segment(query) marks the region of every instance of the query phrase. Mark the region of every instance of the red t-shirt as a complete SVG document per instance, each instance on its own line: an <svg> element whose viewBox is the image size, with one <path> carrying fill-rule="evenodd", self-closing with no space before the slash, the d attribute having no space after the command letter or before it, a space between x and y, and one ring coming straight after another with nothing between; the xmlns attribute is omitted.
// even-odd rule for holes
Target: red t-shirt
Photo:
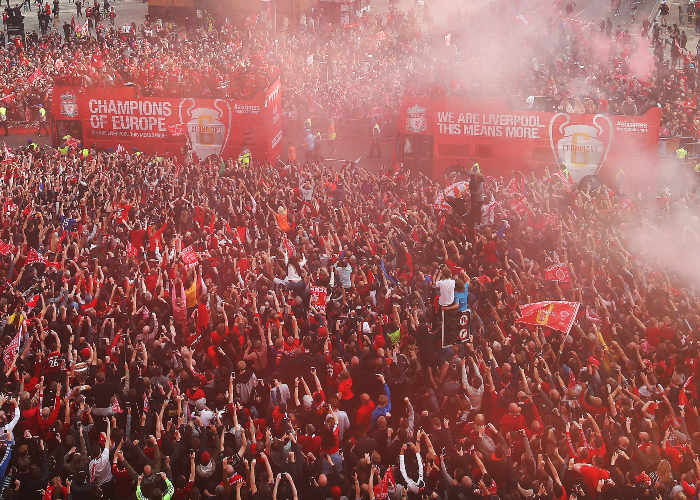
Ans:
<svg viewBox="0 0 700 500"><path fill-rule="evenodd" d="M597 467L590 465L585 465L580 468L580 472L583 477L586 484L590 491L596 491L597 486L600 479L609 479L610 477L609 472L603 469L598 469Z"/></svg>

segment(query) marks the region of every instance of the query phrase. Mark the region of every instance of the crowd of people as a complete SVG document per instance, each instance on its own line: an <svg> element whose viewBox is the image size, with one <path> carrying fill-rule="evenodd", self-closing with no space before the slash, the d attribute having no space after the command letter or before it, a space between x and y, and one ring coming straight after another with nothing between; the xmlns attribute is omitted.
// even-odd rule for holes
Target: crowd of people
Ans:
<svg viewBox="0 0 700 500"><path fill-rule="evenodd" d="M51 148L5 151L0 186L4 202L0 218L0 288L2 373L0 469L3 497L57 499L282 499L419 499L536 498L693 499L700 484L698 400L700 306L691 261L699 240L698 198L690 194L663 199L600 188L577 189L557 174L503 179L471 174L469 194L485 199L472 235L461 214L435 207L441 184L421 176L372 174L350 163L334 172L317 164L246 165L211 157L184 168L176 159L90 151L62 155ZM519 324L520 306L543 300L568 300L582 304L570 333ZM472 311L471 333L465 343L441 346L442 308ZM545 268L562 262L568 266L569 282L545 281ZM657 254L659 235L669 235Z"/></svg>
<svg viewBox="0 0 700 500"><path fill-rule="evenodd" d="M700 343L699 267L694 263L700 238L699 197L691 190L633 193L626 186L572 185L563 171L495 177L475 167L459 200L450 198L442 182L402 171L400 164L376 174L350 162L336 169L312 160L267 165L247 155L244 162L213 156L189 162L131 151L97 151L88 144L54 149L30 143L26 148L0 150L0 490L3 499L56 500L234 500L472 500L692 499L700 493ZM651 54L646 43L661 44L661 31L649 23L643 37L567 18L564 5L543 23L504 15L497 25L454 14L445 29L432 22L428 7L364 18L354 27L335 29L310 17L303 30L283 29L277 44L260 28L208 21L178 30L170 22L59 32L11 43L0 58L2 102L49 103L53 83L97 89L134 83L143 95L249 99L281 77L285 118L300 129L309 119L372 120L390 133L403 93L470 100L499 97L521 106L636 115L657 104L663 107L663 134L694 134L693 67L669 62L668 48ZM570 332L521 323L522 307L540 301L566 301L581 304ZM462 342L443 346L444 315L470 310L471 322ZM553 281L547 269L562 265L566 276Z"/></svg>

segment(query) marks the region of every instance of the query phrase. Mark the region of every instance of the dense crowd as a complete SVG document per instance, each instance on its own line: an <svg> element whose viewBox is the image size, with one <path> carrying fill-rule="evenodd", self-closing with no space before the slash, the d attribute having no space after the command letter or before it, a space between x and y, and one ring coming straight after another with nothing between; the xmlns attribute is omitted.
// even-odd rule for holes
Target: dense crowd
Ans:
<svg viewBox="0 0 700 500"><path fill-rule="evenodd" d="M441 185L422 176L406 179L401 171L374 175L352 164L333 171L316 164L240 165L214 156L185 168L175 159L91 151L66 154L33 148L5 153L1 177L0 287L2 370L0 470L4 498L37 499L282 499L382 499L572 498L693 499L700 484L698 399L700 308L691 261L700 236L695 195L649 198L602 187L579 190L556 175L502 179L473 174L463 202L484 206L470 225L460 211L440 210L434 202ZM521 305L544 300L568 300L582 304L571 333L518 323ZM472 310L471 335L466 343L441 347L441 309ZM546 267L564 262L572 279L562 283L544 280Z"/></svg>
<svg viewBox="0 0 700 500"><path fill-rule="evenodd" d="M700 377L700 267L694 263L700 238L698 195L690 191L630 193L621 177L617 186L573 186L563 172L497 178L474 172L461 198L438 202L446 185L394 167L375 175L350 162L337 170L316 162L271 165L211 157L184 166L179 159L127 152L41 148L32 143L25 149L0 151L0 488L3 499L69 500L304 499L320 500L623 499L696 499L700 490L700 418L697 382ZM11 43L0 59L0 92L18 104L48 102L53 82L97 89L134 83L144 95L249 99L280 76L286 119L300 125L312 118L393 122L403 92L464 99L505 98L520 106L634 115L661 103L665 134L693 134L696 112L688 94L695 77L681 56L665 68L668 49L650 55L645 44L664 44L661 28L647 24L641 43L610 24L584 25L563 17L564 3L545 24L504 15L501 23L477 23L468 15L449 18L449 36L432 22L428 8L365 17L356 25L336 30L310 17L303 30L282 29L277 45L255 24L242 27L208 21L178 30L168 22L69 30ZM548 299L581 304L570 332L520 323L523 306ZM442 346L443 314L471 311L470 335L460 344ZM563 264L567 278L553 282L546 269ZM463 50L477 42L481 51Z"/></svg>

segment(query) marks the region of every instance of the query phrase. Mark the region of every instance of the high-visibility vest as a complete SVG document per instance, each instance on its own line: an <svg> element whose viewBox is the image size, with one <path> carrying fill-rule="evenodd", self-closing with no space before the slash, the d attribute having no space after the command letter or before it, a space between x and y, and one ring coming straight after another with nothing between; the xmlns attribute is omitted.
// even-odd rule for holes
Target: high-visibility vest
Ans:
<svg viewBox="0 0 700 500"><path fill-rule="evenodd" d="M46 111L42 106L39 110L39 113L41 117L45 117L46 113Z"/></svg>
<svg viewBox="0 0 700 500"><path fill-rule="evenodd" d="M32 150L35 151L37 150L38 146L36 143L30 143L28 147Z"/></svg>
<svg viewBox="0 0 700 500"><path fill-rule="evenodd" d="M697 163L695 166L694 170L699 173L700 173L700 163Z"/></svg>
<svg viewBox="0 0 700 500"><path fill-rule="evenodd" d="M90 152L87 148L84 148L82 151L82 153L83 157L87 158L89 156Z"/></svg>
<svg viewBox="0 0 700 500"><path fill-rule="evenodd" d="M336 134L335 127L332 123L329 127L328 134L328 136L330 140L335 140L336 138Z"/></svg>
<svg viewBox="0 0 700 500"><path fill-rule="evenodd" d="M67 146L61 146L63 147L59 147L58 149L61 155L67 155L69 151L69 147Z"/></svg>
<svg viewBox="0 0 700 500"><path fill-rule="evenodd" d="M679 147L675 152L677 156L679 159L683 159L685 158L687 154L687 149L686 151L683 147Z"/></svg>
<svg viewBox="0 0 700 500"><path fill-rule="evenodd" d="M241 153L238 160L240 164L246 166L246 167L250 165L251 153L249 150L245 150L241 152Z"/></svg>

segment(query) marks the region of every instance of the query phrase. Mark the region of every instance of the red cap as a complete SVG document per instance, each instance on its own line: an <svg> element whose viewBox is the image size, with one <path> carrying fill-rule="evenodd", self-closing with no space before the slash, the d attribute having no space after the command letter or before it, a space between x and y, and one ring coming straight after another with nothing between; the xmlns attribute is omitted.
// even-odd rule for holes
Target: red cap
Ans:
<svg viewBox="0 0 700 500"><path fill-rule="evenodd" d="M208 451L204 451L201 456L201 460L202 464L208 464L210 461L210 454Z"/></svg>
<svg viewBox="0 0 700 500"><path fill-rule="evenodd" d="M84 347L86 348L81 349L80 353L83 358L86 359L90 358L91 352L91 351L88 347Z"/></svg>
<svg viewBox="0 0 700 500"><path fill-rule="evenodd" d="M341 488L337 485L332 487L331 492L333 498L340 498L341 494Z"/></svg>

